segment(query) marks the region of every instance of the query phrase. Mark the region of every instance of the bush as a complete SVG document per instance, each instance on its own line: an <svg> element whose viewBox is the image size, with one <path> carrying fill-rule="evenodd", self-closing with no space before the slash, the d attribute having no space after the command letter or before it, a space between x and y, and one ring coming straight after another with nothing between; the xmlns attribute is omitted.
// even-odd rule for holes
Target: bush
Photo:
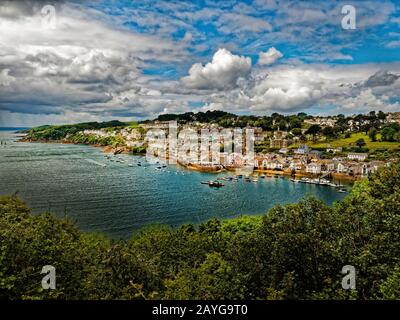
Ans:
<svg viewBox="0 0 400 320"><path fill-rule="evenodd" d="M29 209L19 200L14 197L1 197L0 203L0 299L238 299L400 299L399 285L400 241L400 164L379 170L370 177L356 183L351 192L344 200L330 207L315 198L306 198L298 203L275 207L262 217L244 217L223 221L213 219L196 227L190 224L174 229L163 226L147 228L136 234L128 241L108 239L100 235L80 232L70 221L49 214L31 215ZM41 290L41 267L51 264L57 268L57 290ZM357 289L348 291L341 289L342 267L351 264L357 269Z"/></svg>

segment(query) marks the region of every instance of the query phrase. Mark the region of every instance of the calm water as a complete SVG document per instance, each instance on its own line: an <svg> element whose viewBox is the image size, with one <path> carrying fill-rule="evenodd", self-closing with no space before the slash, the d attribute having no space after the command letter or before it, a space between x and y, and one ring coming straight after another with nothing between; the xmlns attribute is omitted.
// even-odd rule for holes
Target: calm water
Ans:
<svg viewBox="0 0 400 320"><path fill-rule="evenodd" d="M154 165L145 164L142 168L136 165L138 161L145 162L143 157L127 155L121 155L127 162L118 163L107 160L101 150L90 146L61 144L20 143L15 141L17 136L9 131L0 131L0 140L7 141L7 146L0 146L0 194L11 194L17 191L19 196L28 203L34 212L51 211L61 216L65 214L76 221L81 230L100 231L117 238L128 238L133 231L145 225L159 223L175 226L189 222L198 223L214 217L223 218L230 218L245 214L262 214L278 203L296 202L308 194L312 194L329 204L343 198L344 194L338 193L335 188L305 184L296 184L287 179L265 178L256 183L243 182L225 182L225 187L216 190L199 182L217 178L214 174L200 173L173 166L158 171ZM224 173L217 176L221 177L228 174ZM128 163L135 165L129 168ZM99 164L108 165L104 167Z"/></svg>

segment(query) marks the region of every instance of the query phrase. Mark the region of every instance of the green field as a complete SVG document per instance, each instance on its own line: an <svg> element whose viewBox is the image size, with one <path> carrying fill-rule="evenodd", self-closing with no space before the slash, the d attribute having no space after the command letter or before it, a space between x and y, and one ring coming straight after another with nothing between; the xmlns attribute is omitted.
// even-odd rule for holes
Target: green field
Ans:
<svg viewBox="0 0 400 320"><path fill-rule="evenodd" d="M386 149L391 150L400 148L400 142L382 142L380 141L372 142L370 138L364 133L354 133L348 138L341 138L333 140L327 141L319 141L315 143L311 142L307 142L308 146L312 148L316 148L339 147L355 147L357 140L362 138L366 142L366 146L370 151L378 149ZM377 136L377 141L381 138L379 134ZM296 147L296 145L292 145L292 147Z"/></svg>

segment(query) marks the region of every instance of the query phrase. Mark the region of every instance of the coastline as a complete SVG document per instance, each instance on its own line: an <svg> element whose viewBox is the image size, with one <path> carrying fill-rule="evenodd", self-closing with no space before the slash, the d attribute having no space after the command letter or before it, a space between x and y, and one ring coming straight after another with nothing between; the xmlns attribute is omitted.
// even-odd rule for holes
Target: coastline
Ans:
<svg viewBox="0 0 400 320"><path fill-rule="evenodd" d="M104 146L99 144L82 143L78 143L63 139L64 140L34 140L26 137L26 136L19 139L15 141L19 142L40 143L51 143L68 144L85 145L90 146L101 149L103 153L116 155L119 154L126 154L139 155L143 153L134 153L130 147L124 146L115 147L108 145ZM189 170L206 173L211 173L234 172L242 168L236 168L220 166L204 166L192 163L185 164L180 161L177 161L177 164ZM281 170L259 169L254 169L253 172L260 174L276 175L280 175L290 177L311 177L317 177L316 175L304 172L297 171L293 175L291 170ZM340 173L331 173L332 180L344 180L350 182L354 182L359 180L364 177L358 176L351 176L346 174Z"/></svg>
<svg viewBox="0 0 400 320"><path fill-rule="evenodd" d="M112 153L116 155L117 154L141 154L139 153L133 153L133 152L130 148L125 146L115 147L108 145L104 146L104 145L97 144L83 143L78 143L67 140L35 140L24 137L23 138L16 140L16 142L20 142L39 143L51 143L66 144L83 145L90 146L101 149L102 151L103 152L108 154Z"/></svg>

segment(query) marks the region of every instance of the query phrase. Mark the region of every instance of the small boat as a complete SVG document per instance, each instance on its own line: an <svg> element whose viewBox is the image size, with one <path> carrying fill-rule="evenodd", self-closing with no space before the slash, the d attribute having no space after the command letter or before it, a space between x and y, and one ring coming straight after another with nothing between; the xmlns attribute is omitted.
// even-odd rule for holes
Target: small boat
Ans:
<svg viewBox="0 0 400 320"><path fill-rule="evenodd" d="M216 180L215 181L211 180L206 182L201 182L201 184L207 184L211 187L216 187L218 188L223 186L225 185Z"/></svg>
<svg viewBox="0 0 400 320"><path fill-rule="evenodd" d="M345 188L342 188L338 189L338 192L342 193L346 193L347 191L347 189Z"/></svg>
<svg viewBox="0 0 400 320"><path fill-rule="evenodd" d="M212 187L219 187L217 188L224 186L224 184L223 184L218 181L210 181L209 186Z"/></svg>
<svg viewBox="0 0 400 320"><path fill-rule="evenodd" d="M293 182L296 183L301 182L298 180L293 178L289 180Z"/></svg>
<svg viewBox="0 0 400 320"><path fill-rule="evenodd" d="M262 174L261 176L260 174L260 178L263 179L266 177L266 176Z"/></svg>
<svg viewBox="0 0 400 320"><path fill-rule="evenodd" d="M142 164L140 162L136 165L141 166Z"/></svg>

